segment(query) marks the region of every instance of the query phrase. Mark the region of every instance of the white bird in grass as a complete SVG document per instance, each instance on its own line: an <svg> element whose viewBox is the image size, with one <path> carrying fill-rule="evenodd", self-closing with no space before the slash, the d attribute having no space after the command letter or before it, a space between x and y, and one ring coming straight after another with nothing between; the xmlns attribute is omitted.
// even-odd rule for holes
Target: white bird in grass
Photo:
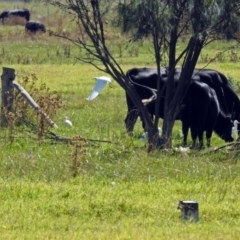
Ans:
<svg viewBox="0 0 240 240"><path fill-rule="evenodd" d="M73 126L71 121L69 120L67 116L64 117L64 122L66 126L72 127Z"/></svg>
<svg viewBox="0 0 240 240"><path fill-rule="evenodd" d="M96 98L106 85L110 83L111 81L111 79L110 78L105 76L100 76L102 77L95 77L96 83L91 93L87 99L85 99L90 101Z"/></svg>
<svg viewBox="0 0 240 240"><path fill-rule="evenodd" d="M188 153L190 151L189 147L183 147L179 146L178 148L175 148L175 152L176 151L184 153Z"/></svg>
<svg viewBox="0 0 240 240"><path fill-rule="evenodd" d="M234 120L234 127L232 127L232 136L234 139L237 138L238 134L238 126L239 122L236 120Z"/></svg>
<svg viewBox="0 0 240 240"><path fill-rule="evenodd" d="M143 141L147 140L148 136L148 132L144 132L140 138L140 139L138 140ZM162 131L160 127L158 127L159 136L160 136Z"/></svg>

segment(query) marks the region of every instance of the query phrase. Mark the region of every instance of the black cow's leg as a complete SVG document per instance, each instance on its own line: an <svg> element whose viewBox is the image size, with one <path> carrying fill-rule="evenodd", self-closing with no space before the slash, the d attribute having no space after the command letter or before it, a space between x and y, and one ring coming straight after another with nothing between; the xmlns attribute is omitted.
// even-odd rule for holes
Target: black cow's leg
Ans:
<svg viewBox="0 0 240 240"><path fill-rule="evenodd" d="M139 111L139 115L142 122L142 127L144 130L145 131L146 131L145 126L145 122L143 120L142 115ZM152 121L153 123L154 116L151 114L149 114Z"/></svg>
<svg viewBox="0 0 240 240"><path fill-rule="evenodd" d="M184 147L187 146L187 139L189 128L189 126L187 124L183 123L182 124L183 141L183 145Z"/></svg>
<svg viewBox="0 0 240 240"><path fill-rule="evenodd" d="M207 147L210 147L211 143L212 131L207 131L206 134L207 143Z"/></svg>
<svg viewBox="0 0 240 240"><path fill-rule="evenodd" d="M125 123L127 132L130 134L133 132L134 126L136 122L139 115L139 110L137 109L131 109L133 110L128 111L127 115L125 119Z"/></svg>
<svg viewBox="0 0 240 240"><path fill-rule="evenodd" d="M238 132L238 136L237 141L240 141L240 124L238 124L237 127ZM238 121L239 123L239 120Z"/></svg>
<svg viewBox="0 0 240 240"><path fill-rule="evenodd" d="M197 132L195 129L191 129L192 144L191 148L195 148L196 146Z"/></svg>
<svg viewBox="0 0 240 240"><path fill-rule="evenodd" d="M142 115L143 114L139 113L139 116L142 123L142 127L145 131L145 122L143 120Z"/></svg>
<svg viewBox="0 0 240 240"><path fill-rule="evenodd" d="M207 147L210 147L211 145L211 138L207 138Z"/></svg>
<svg viewBox="0 0 240 240"><path fill-rule="evenodd" d="M203 132L205 131L200 131L198 132L199 144L199 149L202 149L203 147Z"/></svg>

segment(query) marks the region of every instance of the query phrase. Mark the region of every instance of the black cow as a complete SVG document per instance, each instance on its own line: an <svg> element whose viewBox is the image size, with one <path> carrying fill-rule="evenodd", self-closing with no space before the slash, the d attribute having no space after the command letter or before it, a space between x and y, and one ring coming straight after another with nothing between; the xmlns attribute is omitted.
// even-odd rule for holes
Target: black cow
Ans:
<svg viewBox="0 0 240 240"><path fill-rule="evenodd" d="M240 120L240 103L239 99L237 95L234 91L227 79L224 75L217 71L209 69L205 69L201 70L195 69L192 77L194 81L204 82L205 83L215 90L219 103L221 110L226 114L232 114L232 119ZM127 77L131 79L131 81L146 86L157 89L157 70L150 68L132 68L127 73ZM129 132L133 131L134 126L138 116L140 112L135 106L128 95L126 93L126 98L128 109L127 115L125 119L125 122L128 133ZM148 90L142 87L135 85L135 87L141 99L145 99L151 97L152 93ZM162 68L161 71L162 79L161 86L163 87L166 82L167 78L167 72L165 68ZM178 83L181 72L181 68L177 68L174 74L175 87ZM159 112L159 117L164 118L163 114L164 114L163 108L164 104L164 93L161 102ZM155 112L155 104L154 102L148 105L149 113L153 115Z"/></svg>
<svg viewBox="0 0 240 240"><path fill-rule="evenodd" d="M29 21L30 19L30 13L28 9L22 8L24 9L16 9L12 10L4 11L0 14L0 19L4 25L4 21L6 18L15 17L21 17L26 19L26 21Z"/></svg>
<svg viewBox="0 0 240 240"><path fill-rule="evenodd" d="M199 140L199 148L203 148L203 132L206 131L207 146L210 146L210 139L214 130L221 138L227 142L233 141L232 132L233 122L230 115L226 115L221 111L215 90L209 87L209 85L199 81L193 81L190 86L186 95L184 98L182 103L184 107L178 115L177 119L182 121L183 143L184 147L187 143L187 137L189 128L191 129L191 133L193 142L193 147L195 147L197 137ZM146 106L150 114L155 114L155 100ZM164 113L163 109L164 103L165 98L163 96L160 103L159 116L164 119Z"/></svg>
<svg viewBox="0 0 240 240"><path fill-rule="evenodd" d="M34 21L32 20L28 22L25 25L25 30L32 33L35 33L39 31L44 32L46 32L46 28L45 28L44 24L38 21Z"/></svg>
<svg viewBox="0 0 240 240"><path fill-rule="evenodd" d="M184 146L187 142L187 137L189 127L191 130L192 142L193 140L192 146L195 147L197 137L199 140L199 148L203 148L203 134L205 130L206 132L207 146L210 146L210 142L212 135L213 129L217 134L217 135L227 142L233 141L232 132L233 122L230 115L226 115L221 111L215 90L210 87L206 84L198 81L193 81L190 86L186 95L183 100L184 108L180 111L179 117L182 122L182 126L184 137Z"/></svg>

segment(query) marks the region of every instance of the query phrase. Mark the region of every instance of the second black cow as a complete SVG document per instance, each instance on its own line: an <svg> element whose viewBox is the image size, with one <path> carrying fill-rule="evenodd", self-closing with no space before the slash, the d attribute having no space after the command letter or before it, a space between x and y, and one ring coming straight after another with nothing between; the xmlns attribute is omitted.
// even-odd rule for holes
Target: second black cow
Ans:
<svg viewBox="0 0 240 240"><path fill-rule="evenodd" d="M182 144L187 145L187 138L189 127L191 131L192 141L192 147L196 147L196 141L198 137L199 143L199 148L203 148L203 135L206 130L207 145L209 148L213 130L221 138L226 142L230 142L234 140L232 136L233 121L231 120L231 116L225 114L221 111L215 90L213 89L203 82L193 81L190 86L188 91L183 101L183 105L185 106L179 114L179 118L182 122L182 127L184 139Z"/></svg>

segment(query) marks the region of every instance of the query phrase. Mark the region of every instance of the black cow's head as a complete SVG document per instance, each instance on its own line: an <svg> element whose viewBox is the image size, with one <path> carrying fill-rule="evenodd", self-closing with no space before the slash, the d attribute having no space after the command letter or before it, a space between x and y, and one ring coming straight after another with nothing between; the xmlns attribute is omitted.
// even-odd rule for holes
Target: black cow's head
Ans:
<svg viewBox="0 0 240 240"><path fill-rule="evenodd" d="M231 115L225 115L222 113L220 113L218 117L217 124L216 123L217 128L215 128L216 133L226 142L232 142L234 139L232 135L232 131L234 126L233 122L231 118Z"/></svg>

